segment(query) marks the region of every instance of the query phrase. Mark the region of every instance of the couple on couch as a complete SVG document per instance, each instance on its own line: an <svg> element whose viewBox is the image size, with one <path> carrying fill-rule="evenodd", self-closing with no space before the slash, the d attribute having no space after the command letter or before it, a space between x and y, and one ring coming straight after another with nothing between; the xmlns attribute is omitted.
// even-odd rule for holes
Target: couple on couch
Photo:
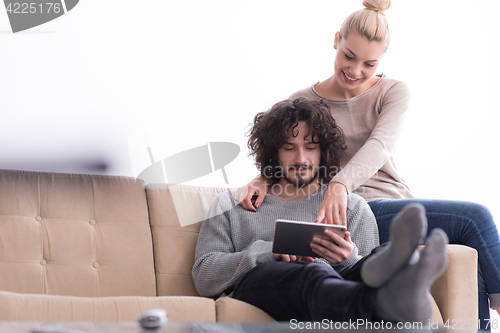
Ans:
<svg viewBox="0 0 500 333"><path fill-rule="evenodd" d="M298 98L277 103L268 111L256 115L250 134L248 145L259 169L269 182L268 192L257 211L246 210L237 200L246 196L229 190L216 197L207 216L212 216L203 222L198 239L193 275L197 291L203 296L227 295L257 306L279 321L320 321L326 319L336 321L366 320L371 321L416 322L427 325L432 315L433 306L429 290L433 282L447 266L445 247L449 240L442 229L434 229L426 240L424 249L420 255L417 248L428 232L424 207L418 204L408 205L392 220L390 242L380 247L376 219L366 201L356 194L348 194L346 219L347 231L344 237L325 229L326 238L314 237L310 245L317 258L271 252L275 219L314 221L331 179L338 171L342 152L345 147L345 137L333 118L328 106L324 102Z"/></svg>
<svg viewBox="0 0 500 333"><path fill-rule="evenodd" d="M373 315L378 318L391 313L392 319L399 320L426 317L415 310L425 301L405 294L396 297L394 290L408 292L417 284L413 279L427 285L434 273L419 277L406 270L427 271L424 258L441 246L447 236L451 244L461 244L475 249L478 254L478 309L480 329L489 329L489 307L500 313L500 239L496 225L488 208L476 203L448 200L415 199L394 164L393 153L409 103L409 90L403 82L375 73L390 44L390 31L385 13L391 5L391 0L363 0L363 9L354 12L345 19L334 39L333 47L336 51L333 75L322 81L294 93L289 100L301 97L325 103L346 135L347 148L342 152L342 136L334 130L336 137L321 138L326 133L314 124L323 123L332 117L323 114L321 120L307 123L305 130L312 138L301 143L305 148L301 151L293 145L287 146L288 134L295 138L295 133L305 128L298 119L286 129L286 138L274 128L267 128L265 133L257 134L259 115L256 119L249 145L262 174L238 191L239 205L225 215L230 221L223 227L215 227L208 220L202 230L203 235L209 230L219 239L213 246L227 250L221 243L233 241L230 253L243 250L238 268L218 267L220 275L210 281L214 286L221 284L218 288L204 290L205 286L199 285L201 295L217 295L225 291L235 297L242 297L242 287L256 281L264 267L274 264L263 264L272 261L269 251L269 226L263 226L268 217L299 219L337 224L348 224L351 237L343 240L331 239L335 246L314 239L310 247L343 278L377 290L365 293L364 287L354 293L355 286L335 288L335 298L342 309L358 303L376 310ZM203 274L211 277L208 262L222 264L219 259L236 256L212 256L206 253L198 258L193 274L198 283L203 283ZM416 240L423 235L428 236L428 244L420 260L413 254ZM392 244L353 264L358 257L368 255L368 248L375 247L372 238ZM283 262L309 262L313 259L276 254L273 259ZM229 194L216 200L212 209L234 203ZM320 163L313 165L316 157L308 142L319 143ZM280 265L286 268L317 269L326 265ZM411 306L399 307L397 297L407 297L412 300ZM304 190L296 195L291 186L309 191L308 201L303 201ZM284 298L281 304L287 314L293 303ZM412 312L412 316L394 315L392 311ZM261 286L252 289L251 296L257 298L257 290L266 290ZM436 265L446 261L441 254L436 257ZM403 250L396 242L413 244ZM353 193L360 194L368 203L362 203ZM414 219L411 227L400 221ZM293 161L294 148L297 154L305 154ZM267 296L262 307L272 305ZM270 291L279 292L277 287L269 285ZM373 215L379 232L374 232ZM265 153L266 146L272 152L271 157ZM282 166L284 174L279 174L277 166ZM198 255L205 251L201 243ZM299 299L296 303L305 305L305 300ZM394 302L394 306L388 306L388 299ZM296 170L284 168L296 165ZM313 307L321 301L314 299ZM228 207L220 207L221 214ZM316 177L309 182L311 173ZM435 266L428 271L439 270ZM325 308L333 305L327 302Z"/></svg>

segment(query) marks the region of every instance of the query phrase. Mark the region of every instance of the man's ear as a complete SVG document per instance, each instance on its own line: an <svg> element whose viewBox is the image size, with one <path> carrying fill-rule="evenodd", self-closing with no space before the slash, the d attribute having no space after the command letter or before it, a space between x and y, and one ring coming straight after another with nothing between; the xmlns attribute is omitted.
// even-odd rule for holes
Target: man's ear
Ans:
<svg viewBox="0 0 500 333"><path fill-rule="evenodd" d="M339 32L336 32L334 42L334 49L337 50L337 47L339 39Z"/></svg>

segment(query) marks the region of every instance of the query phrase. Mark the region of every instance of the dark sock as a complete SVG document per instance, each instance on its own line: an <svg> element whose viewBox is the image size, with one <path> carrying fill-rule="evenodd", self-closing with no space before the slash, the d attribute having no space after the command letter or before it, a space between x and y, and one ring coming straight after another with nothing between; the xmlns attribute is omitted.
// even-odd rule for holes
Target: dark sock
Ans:
<svg viewBox="0 0 500 333"><path fill-rule="evenodd" d="M377 297L381 313L391 321L420 322L424 325L429 321L432 316L433 306L430 293L430 287L437 277L443 272L446 267L448 259L446 251L446 245L448 242L448 238L445 232L440 229L434 229L427 240L425 247L417 263L408 266L391 278L388 283L377 291Z"/></svg>
<svg viewBox="0 0 500 333"><path fill-rule="evenodd" d="M406 205L392 220L390 235L390 243L383 249L369 257L364 263L361 269L361 277L364 283L370 287L377 288L383 285L396 273L407 265L418 261L418 253L417 248L427 231L427 220L425 214L425 208L419 204Z"/></svg>

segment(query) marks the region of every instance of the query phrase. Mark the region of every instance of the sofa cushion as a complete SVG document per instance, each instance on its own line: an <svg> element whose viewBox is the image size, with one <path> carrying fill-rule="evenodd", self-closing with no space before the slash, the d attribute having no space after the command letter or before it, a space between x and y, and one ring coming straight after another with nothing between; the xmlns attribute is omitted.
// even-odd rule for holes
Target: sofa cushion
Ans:
<svg viewBox="0 0 500 333"><path fill-rule="evenodd" d="M82 321L101 322L136 321L139 316L148 310L157 308L166 310L169 322L215 322L216 318L214 300L198 297L131 297L127 296L119 297L77 297L22 294L0 291L0 321Z"/></svg>
<svg viewBox="0 0 500 333"><path fill-rule="evenodd" d="M248 322L276 322L274 319L262 310L252 305L236 299L229 297L221 297L215 301L216 310L217 322L239 322L243 323Z"/></svg>
<svg viewBox="0 0 500 333"><path fill-rule="evenodd" d="M202 222L215 196L227 190L227 188L221 188L184 185L148 184L146 188L154 247L157 287L158 296L183 295L199 295L195 288L191 273L194 264L195 250L199 231Z"/></svg>
<svg viewBox="0 0 500 333"><path fill-rule="evenodd" d="M274 319L262 310L252 305L230 297L221 297L215 301L217 322L275 322ZM443 321L440 310L433 298L432 300L433 312L431 320L430 318L431 323L443 324Z"/></svg>
<svg viewBox="0 0 500 333"><path fill-rule="evenodd" d="M2 274L0 280L0 290L27 293L76 296L156 296L152 241L144 188L136 185L135 178L128 177L50 173L0 170L0 270Z"/></svg>

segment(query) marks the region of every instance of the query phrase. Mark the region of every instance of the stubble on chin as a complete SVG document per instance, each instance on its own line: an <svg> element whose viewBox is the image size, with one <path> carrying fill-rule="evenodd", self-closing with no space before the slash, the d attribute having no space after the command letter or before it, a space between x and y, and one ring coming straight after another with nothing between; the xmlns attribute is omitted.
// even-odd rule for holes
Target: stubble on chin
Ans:
<svg viewBox="0 0 500 333"><path fill-rule="evenodd" d="M317 175L312 176L308 178L305 178L299 175L294 179L290 178L291 177L285 176L284 178L287 182L288 183L292 185L298 189L301 189L306 186L312 183L317 177Z"/></svg>

